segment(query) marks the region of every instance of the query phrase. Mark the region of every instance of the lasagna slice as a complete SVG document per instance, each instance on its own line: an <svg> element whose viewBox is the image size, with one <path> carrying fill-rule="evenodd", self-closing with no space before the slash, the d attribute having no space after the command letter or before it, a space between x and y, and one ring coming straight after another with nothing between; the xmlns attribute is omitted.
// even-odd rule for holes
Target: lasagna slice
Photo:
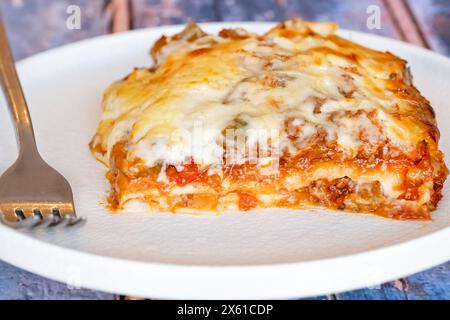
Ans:
<svg viewBox="0 0 450 320"><path fill-rule="evenodd" d="M108 167L107 177L112 185L108 203L117 211L135 202L145 204L150 211L189 212L216 212L278 207L299 209L315 207L374 214L396 219L428 219L442 197L442 190L448 171L438 146L439 133L432 107L413 85L406 62L390 53L368 49L336 35L337 26L332 23L314 23L293 19L280 24L263 35L250 33L243 29L224 29L217 36L208 34L194 24L190 24L179 34L160 38L150 51L155 64L150 68L136 69L125 78L111 85L104 94L101 121L90 145L93 154Z"/></svg>

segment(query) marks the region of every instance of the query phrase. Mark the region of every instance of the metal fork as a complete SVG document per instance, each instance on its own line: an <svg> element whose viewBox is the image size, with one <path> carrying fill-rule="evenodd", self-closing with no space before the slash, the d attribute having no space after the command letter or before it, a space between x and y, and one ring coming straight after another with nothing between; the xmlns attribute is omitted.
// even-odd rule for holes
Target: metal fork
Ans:
<svg viewBox="0 0 450 320"><path fill-rule="evenodd" d="M19 152L18 159L0 178L0 220L5 224L15 228L24 228L42 226L66 226L81 225L86 220L76 216L71 187L66 179L43 160L39 153L36 145L34 133L29 112L17 74L9 46L3 22L0 16L0 74L1 82L10 112L14 121Z"/></svg>

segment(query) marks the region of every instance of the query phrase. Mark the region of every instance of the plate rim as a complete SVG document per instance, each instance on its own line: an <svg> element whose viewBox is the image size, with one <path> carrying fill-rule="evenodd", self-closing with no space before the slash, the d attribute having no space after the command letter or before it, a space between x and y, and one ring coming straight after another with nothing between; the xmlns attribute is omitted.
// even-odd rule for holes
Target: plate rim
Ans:
<svg viewBox="0 0 450 320"><path fill-rule="evenodd" d="M137 270L141 274L144 268L146 272L152 271L152 279L137 279L152 286L149 290L135 289L138 282L119 280L121 289L117 289L117 284L112 285L97 276L93 277L88 276L88 280L80 278L77 286L91 289L128 295L158 298L193 299L283 299L295 297L299 298L348 291L364 287L369 287L400 278L416 273L447 261L446 249L450 248L450 228L445 228L415 239L384 247L336 257L300 262L231 266L186 265L180 264L138 261L84 252L35 239L31 236L0 225L0 242L8 244L0 252L3 260L21 268L56 281L68 283L67 268L77 267L84 272L98 269L92 274L100 274L105 264L109 265L111 276L119 270ZM359 276L359 280L350 284L346 282L335 285L332 290L323 286L286 290L285 284L293 281L300 271L319 269L315 277L323 281L329 278L322 275L332 274L338 264L340 270L345 270L348 274L356 264L362 266L385 259L388 255L389 261L385 266L400 266L400 270L384 269L390 272L367 281L366 275ZM272 289L261 292L251 289L246 292L235 292L226 287L229 277L237 277L241 283L242 278L249 277L253 273L257 273L270 283L282 273L281 286L272 282ZM193 285L191 276L204 279L203 283L194 283L204 289L189 292L175 293L163 286L168 279L177 279L175 287ZM426 248L435 243L441 243L440 255L425 259L416 255L417 249L421 247ZM408 265L412 257L416 257L420 264ZM36 248L36 242L39 242L40 252L26 249ZM16 251L32 253L28 255L17 255ZM155 273L160 277L158 285L155 285ZM227 288L224 292L216 292L217 288ZM253 286L258 287L254 279L249 279ZM309 280L299 276L301 281ZM313 277L309 282L319 280ZM39 266L34 262L40 261ZM205 294L198 292L205 290ZM310 272L306 272L310 278Z"/></svg>

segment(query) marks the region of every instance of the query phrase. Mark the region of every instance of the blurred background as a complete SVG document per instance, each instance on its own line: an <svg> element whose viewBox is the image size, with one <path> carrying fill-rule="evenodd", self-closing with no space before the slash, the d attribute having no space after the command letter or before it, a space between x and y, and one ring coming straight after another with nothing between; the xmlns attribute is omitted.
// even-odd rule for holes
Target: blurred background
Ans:
<svg viewBox="0 0 450 320"><path fill-rule="evenodd" d="M450 0L0 0L0 5L9 33L16 58L21 59L35 53L68 43L83 39L105 34L160 25L177 24L193 21L201 22L210 21L279 21L295 16L311 20L336 21L344 28L379 34L413 43L420 46L428 47L444 54L450 54ZM68 26L70 16L78 11L80 15L79 25Z"/></svg>
<svg viewBox="0 0 450 320"><path fill-rule="evenodd" d="M294 17L299 17L310 20L329 21L338 22L342 28L377 34L411 43L450 56L450 0L0 0L0 8L9 36L15 59L20 60L39 52L91 37L160 25L181 24L190 21L202 22L213 21L279 21ZM368 288L352 292L313 298L321 299L450 299L450 262L423 273L372 288ZM124 299L128 297L82 289L70 288L63 284L48 280L6 264L0 260L0 299Z"/></svg>

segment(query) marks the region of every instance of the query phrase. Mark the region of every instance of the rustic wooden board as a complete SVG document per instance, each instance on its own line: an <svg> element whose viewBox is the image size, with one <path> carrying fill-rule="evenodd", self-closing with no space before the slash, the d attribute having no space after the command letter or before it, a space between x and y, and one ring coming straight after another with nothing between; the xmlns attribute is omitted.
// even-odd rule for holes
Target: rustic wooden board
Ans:
<svg viewBox="0 0 450 320"><path fill-rule="evenodd" d="M407 278L405 290L406 294L408 300L450 300L450 262L425 272L421 273Z"/></svg>
<svg viewBox="0 0 450 320"><path fill-rule="evenodd" d="M83 289L70 289L64 284L46 279L22 270L0 261L0 300L15 300L19 299L34 300L46 299L53 300L63 299L90 300L100 299L105 300L113 300L117 298L115 295Z"/></svg>
<svg viewBox="0 0 450 320"><path fill-rule="evenodd" d="M160 1L152 0L132 0L133 13L132 11L133 26L137 28L176 23L182 23L188 21L279 21L294 17L300 17L311 20L328 21L336 21L344 28L375 33L396 38L400 37L382 0L306 0L300 1L278 0L262 0L257 1L249 0L164 0ZM380 9L381 29L368 30L367 23L370 15L367 11L369 6L376 6Z"/></svg>
<svg viewBox="0 0 450 320"><path fill-rule="evenodd" d="M398 280L396 281L369 288L348 292L335 295L337 300L406 300L407 298L406 294L404 290L404 286L405 280Z"/></svg>
<svg viewBox="0 0 450 320"><path fill-rule="evenodd" d="M450 262L442 265L418 274L399 280L379 286L340 294L337 295L337 299L344 300L450 300Z"/></svg>
<svg viewBox="0 0 450 320"><path fill-rule="evenodd" d="M110 14L105 8L108 1L100 0L60 0L56 1L52 0L0 0L0 8L12 46L13 53L16 59L21 59L41 51L79 40L102 34L108 33L110 26ZM67 8L71 5L76 5L80 7L81 11L81 29L77 30L71 30L66 26L66 22L70 15L67 12Z"/></svg>
<svg viewBox="0 0 450 320"><path fill-rule="evenodd" d="M450 0L407 0L408 3L417 21L430 48L444 54L450 55Z"/></svg>
<svg viewBox="0 0 450 320"><path fill-rule="evenodd" d="M217 20L216 9L216 4L214 0L138 0L131 0L132 15L131 18L133 28L139 28L163 25L185 23L189 21L203 22L208 21L213 21Z"/></svg>
<svg viewBox="0 0 450 320"><path fill-rule="evenodd" d="M356 30L389 36L397 38L399 35L396 30L389 13L385 7L383 1L377 0L304 0L300 1L278 0L252 1L227 0L218 2L220 16L220 20L231 21L246 21L250 20L263 21L279 21L294 17L300 17L307 20L328 21L338 22L342 28ZM381 29L368 30L367 24L370 14L366 12L370 6L377 6L381 14Z"/></svg>
<svg viewBox="0 0 450 320"><path fill-rule="evenodd" d="M402 40L421 47L427 47L427 42L415 20L414 16L411 12L410 8L407 3L403 0L383 0L386 8L390 13L392 17L394 23L399 33Z"/></svg>

